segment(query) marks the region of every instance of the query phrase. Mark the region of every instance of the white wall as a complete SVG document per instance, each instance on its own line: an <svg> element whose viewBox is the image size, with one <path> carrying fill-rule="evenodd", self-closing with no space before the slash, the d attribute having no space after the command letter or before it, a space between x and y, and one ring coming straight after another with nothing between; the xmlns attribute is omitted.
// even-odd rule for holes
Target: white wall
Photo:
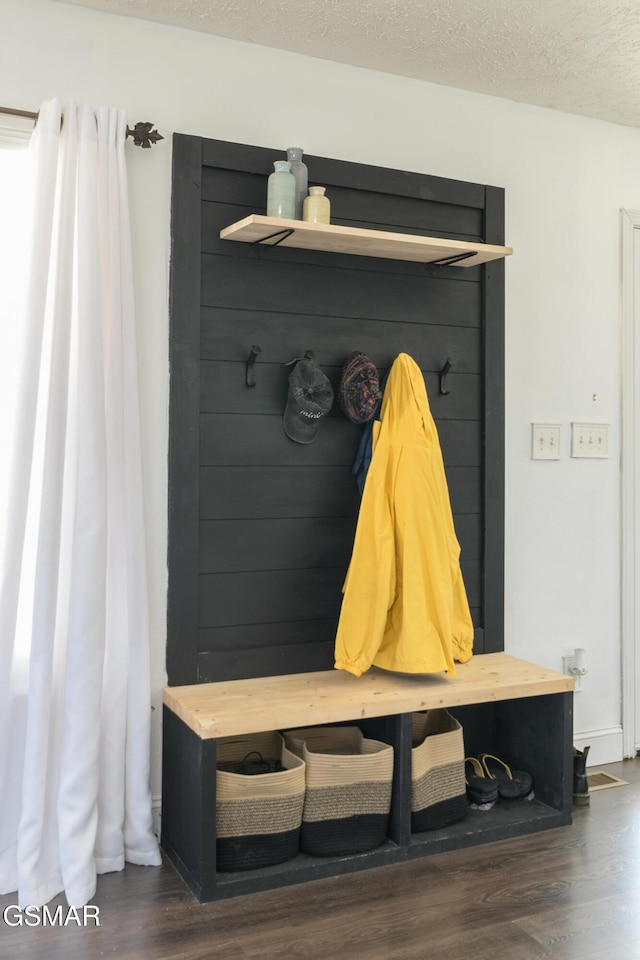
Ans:
<svg viewBox="0 0 640 960"><path fill-rule="evenodd" d="M168 263L171 137L173 131L272 147L276 156L293 142L309 153L506 187L506 240L516 251L507 264L507 373L506 644L508 652L560 671L563 655L580 645L588 649L589 674L576 700L576 737L592 741L599 762L620 758L620 384L619 379L620 207L640 208L640 131L452 89L43 0L0 0L0 87L3 105L32 109L53 96L127 108L130 122L152 120L167 139L149 151L130 148L130 179L137 282L148 536L154 704L159 708L164 680L168 359ZM611 423L610 459L599 461L569 459L569 426L572 419ZM561 461L530 461L530 422L563 423ZM160 709L154 713L154 794L160 790Z"/></svg>

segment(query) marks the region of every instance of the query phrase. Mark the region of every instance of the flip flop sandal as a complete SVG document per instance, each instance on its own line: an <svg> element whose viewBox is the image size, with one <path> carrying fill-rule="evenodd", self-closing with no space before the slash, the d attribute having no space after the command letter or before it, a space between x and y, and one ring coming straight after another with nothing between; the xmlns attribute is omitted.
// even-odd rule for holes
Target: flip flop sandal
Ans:
<svg viewBox="0 0 640 960"><path fill-rule="evenodd" d="M497 783L499 795L506 799L521 799L531 793L533 783L531 775L525 771L516 770L512 771L505 762L490 754L481 754L478 758L486 775Z"/></svg>
<svg viewBox="0 0 640 960"><path fill-rule="evenodd" d="M487 776L479 760L474 757L465 758L465 779L467 796L472 803L480 805L495 802L498 798L498 785L496 780Z"/></svg>

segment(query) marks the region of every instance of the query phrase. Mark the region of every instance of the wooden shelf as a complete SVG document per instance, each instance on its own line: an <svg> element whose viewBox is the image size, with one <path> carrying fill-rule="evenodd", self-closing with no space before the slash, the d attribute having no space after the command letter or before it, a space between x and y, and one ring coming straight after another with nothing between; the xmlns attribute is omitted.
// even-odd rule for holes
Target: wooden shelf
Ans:
<svg viewBox="0 0 640 960"><path fill-rule="evenodd" d="M223 229L220 233L221 239L275 246L313 250L379 258L468 267L503 258L512 254L512 248L486 244L340 226L309 223L304 221L279 219L253 214Z"/></svg>
<svg viewBox="0 0 640 960"><path fill-rule="evenodd" d="M574 679L567 675L551 671L500 652L473 657L465 664L457 665L457 676L449 678L445 674L415 676L392 674L373 668L360 677L337 670L218 682L164 688L164 703L200 738L207 739L274 729L282 729L308 725L311 716L315 725L404 713L447 706L451 707L573 691Z"/></svg>

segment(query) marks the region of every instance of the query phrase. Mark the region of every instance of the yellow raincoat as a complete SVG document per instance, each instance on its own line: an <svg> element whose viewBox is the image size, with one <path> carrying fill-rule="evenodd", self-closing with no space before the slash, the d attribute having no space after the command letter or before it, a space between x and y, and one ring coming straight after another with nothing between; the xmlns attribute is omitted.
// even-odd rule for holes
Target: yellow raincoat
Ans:
<svg viewBox="0 0 640 960"><path fill-rule="evenodd" d="M406 354L399 354L389 372L381 410L381 422L374 422L373 453L363 492L351 561L343 589L343 599L335 646L335 667L359 675L373 664L387 670L412 673L455 672L454 659L464 663L472 656L473 628L459 562L460 547L456 537L438 435L429 407L423 376L415 361Z"/></svg>

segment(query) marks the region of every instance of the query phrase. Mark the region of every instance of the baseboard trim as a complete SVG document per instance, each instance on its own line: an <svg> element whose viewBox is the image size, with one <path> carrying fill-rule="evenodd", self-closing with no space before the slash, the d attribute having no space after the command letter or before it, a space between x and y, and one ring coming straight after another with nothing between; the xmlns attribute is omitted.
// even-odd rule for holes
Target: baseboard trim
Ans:
<svg viewBox="0 0 640 960"><path fill-rule="evenodd" d="M624 759L623 738L623 731L621 726L590 731L578 731L574 733L573 744L579 750L583 750L586 746L590 747L587 766L591 766L617 762Z"/></svg>

